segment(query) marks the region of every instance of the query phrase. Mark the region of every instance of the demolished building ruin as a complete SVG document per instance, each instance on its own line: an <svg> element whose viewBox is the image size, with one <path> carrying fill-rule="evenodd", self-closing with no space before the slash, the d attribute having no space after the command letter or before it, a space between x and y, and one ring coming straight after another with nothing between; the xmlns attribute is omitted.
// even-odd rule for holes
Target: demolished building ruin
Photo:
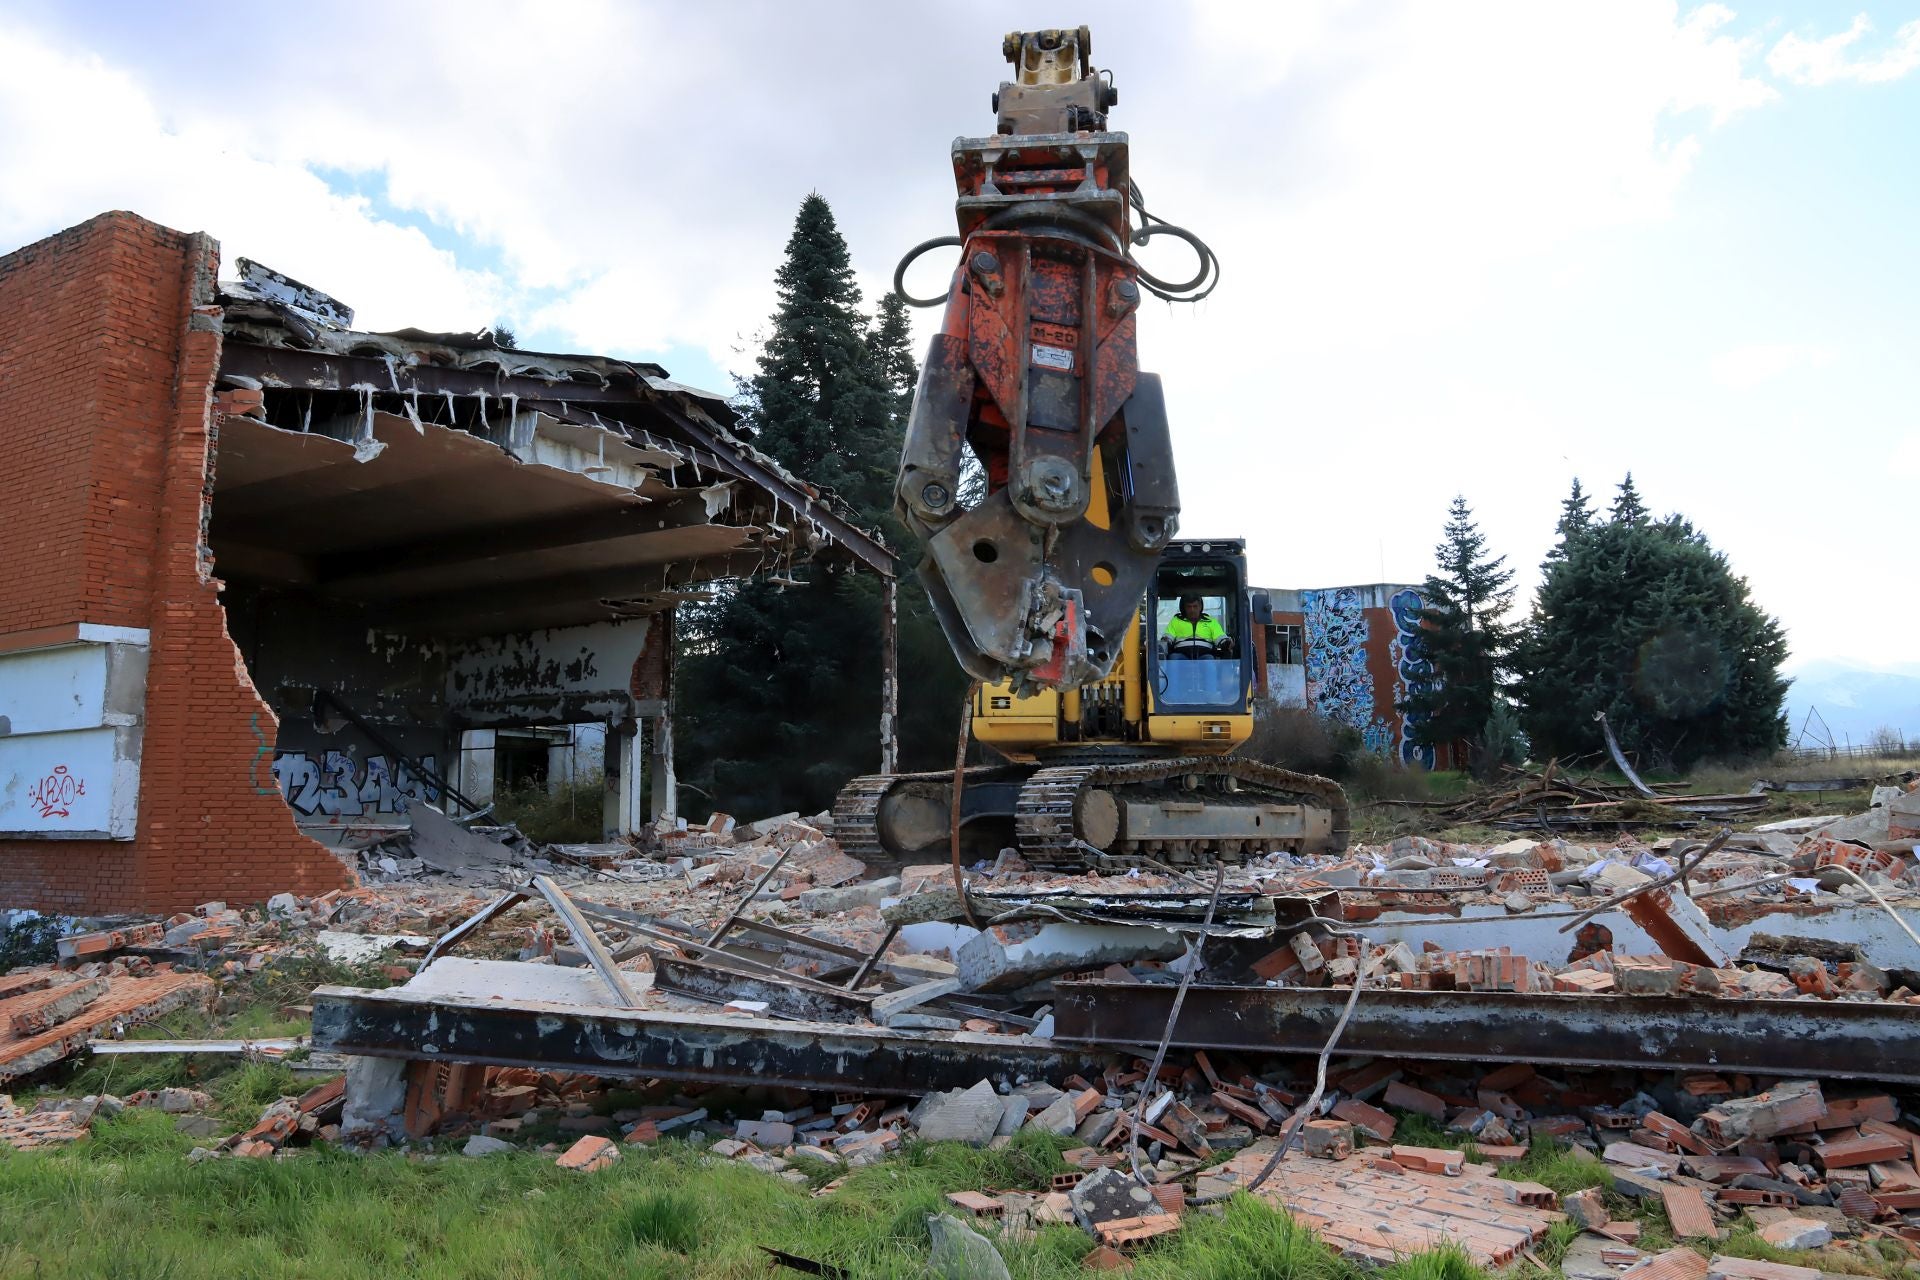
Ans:
<svg viewBox="0 0 1920 1280"><path fill-rule="evenodd" d="M486 809L487 761L495 734L586 724L605 732L603 831L618 838L675 809L671 716L675 608L716 580L840 556L894 583L894 557L825 494L751 448L723 398L679 384L648 362L513 350L494 335L355 331L350 306L244 259L224 282L216 243L113 212L0 259L0 421L33 445L0 458L9 573L0 585L0 901L57 912L182 908L212 898L255 902L283 889L313 894L352 883L350 850L406 831L423 803L465 820ZM893 744L883 724L875 748L886 764Z"/></svg>

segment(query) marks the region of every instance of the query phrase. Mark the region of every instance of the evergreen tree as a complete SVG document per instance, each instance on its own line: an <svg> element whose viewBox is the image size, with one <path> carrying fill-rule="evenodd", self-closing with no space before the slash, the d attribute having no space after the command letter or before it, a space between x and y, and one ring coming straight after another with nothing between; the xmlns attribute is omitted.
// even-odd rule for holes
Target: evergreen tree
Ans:
<svg viewBox="0 0 1920 1280"><path fill-rule="evenodd" d="M1611 518L1614 522L1632 525L1643 525L1648 521L1650 513L1640 498L1629 471L1624 478L1618 489L1615 501L1611 510Z"/></svg>
<svg viewBox="0 0 1920 1280"><path fill-rule="evenodd" d="M1425 747L1464 743L1477 772L1496 767L1504 750L1488 750L1499 735L1489 731L1500 702L1512 636L1504 617L1511 605L1513 571L1505 567L1504 557L1489 558L1484 537L1479 531L1464 496L1454 498L1442 542L1436 547L1437 573L1428 577L1423 587L1424 607L1417 613L1433 677L1412 690L1400 707L1415 740Z"/></svg>
<svg viewBox="0 0 1920 1280"><path fill-rule="evenodd" d="M1558 558L1550 556L1529 626L1517 655L1524 725L1537 757L1590 755L1605 751L1595 712L1604 712L1625 750L1638 755L1642 767L1685 769L1702 758L1748 756L1776 749L1786 741L1782 705L1787 685L1778 672L1788 650L1781 627L1751 602L1746 584L1683 517L1652 520L1629 479L1623 483L1609 519L1562 541Z"/></svg>
<svg viewBox="0 0 1920 1280"><path fill-rule="evenodd" d="M759 577L723 586L710 602L684 607L677 716L679 774L710 806L745 815L821 810L848 779L878 768L883 587L876 575L829 553L794 572L806 580L794 586ZM737 403L758 447L800 477L830 490L910 564L914 557L891 513L892 487L916 375L905 304L891 295L881 301L877 323L864 315L847 248L826 201L815 193L803 201L776 277L779 301L753 375L743 381ZM935 767L950 745L963 679L915 581L899 584L900 669L916 674L902 685L902 767Z"/></svg>
<svg viewBox="0 0 1920 1280"><path fill-rule="evenodd" d="M881 300L870 344L873 355L888 386L895 396L898 425L903 435L907 415L918 377L918 367L912 352L912 338L907 304L899 294L889 291Z"/></svg>
<svg viewBox="0 0 1920 1280"><path fill-rule="evenodd" d="M1572 481L1568 497L1563 499L1561 515L1556 525L1557 543L1548 553L1543 570L1566 557L1568 546L1592 528L1593 518L1589 498L1576 475Z"/></svg>

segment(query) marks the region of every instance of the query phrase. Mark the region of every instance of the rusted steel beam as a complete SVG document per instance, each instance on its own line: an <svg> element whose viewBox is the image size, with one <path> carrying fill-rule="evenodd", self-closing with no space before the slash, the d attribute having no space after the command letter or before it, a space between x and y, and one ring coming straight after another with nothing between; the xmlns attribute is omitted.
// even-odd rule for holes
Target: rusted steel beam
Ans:
<svg viewBox="0 0 1920 1280"><path fill-rule="evenodd" d="M779 473L746 452L724 443L708 428L704 427L664 398L652 401L649 406L671 421L675 430L699 447L721 454L746 478L776 494L803 517L810 520L870 568L887 578L898 578L899 559L870 534L836 515L825 502L798 490Z"/></svg>
<svg viewBox="0 0 1920 1280"><path fill-rule="evenodd" d="M867 1094L912 1097L987 1080L1058 1079L1074 1073L1097 1079L1111 1054L1021 1036L894 1031L882 1028L702 1014L675 1014L462 996L409 994L405 987L382 990L327 986L314 991L313 1040L317 1049L354 1055L523 1067L619 1076L639 1076L836 1091L855 1087Z"/></svg>
<svg viewBox="0 0 1920 1280"><path fill-rule="evenodd" d="M435 941L418 967L424 969L480 928L516 905L527 900L528 895L522 891L512 890L498 896L461 923Z"/></svg>
<svg viewBox="0 0 1920 1280"><path fill-rule="evenodd" d="M1772 1075L1850 1076L1920 1084L1920 1007L1882 1002L1731 1000L1652 996L1365 990L1338 1045L1340 1053L1476 1061L1520 1061L1610 1067L1744 1071ZM1347 990L1195 985L1189 991L1171 1040L1176 1047L1255 1053L1320 1053L1348 997ZM1173 987L1138 983L1056 982L1056 1041L1086 1046L1157 1042L1166 1027Z"/></svg>
<svg viewBox="0 0 1920 1280"><path fill-rule="evenodd" d="M794 845L780 851L779 855L706 940L706 947L714 947L734 926L741 914L754 900L765 886L781 868L794 851Z"/></svg>
<svg viewBox="0 0 1920 1280"><path fill-rule="evenodd" d="M873 968L884 955L897 936L901 928L899 923L893 922L871 954L863 958L859 966L846 984L847 991L856 990L863 986Z"/></svg>

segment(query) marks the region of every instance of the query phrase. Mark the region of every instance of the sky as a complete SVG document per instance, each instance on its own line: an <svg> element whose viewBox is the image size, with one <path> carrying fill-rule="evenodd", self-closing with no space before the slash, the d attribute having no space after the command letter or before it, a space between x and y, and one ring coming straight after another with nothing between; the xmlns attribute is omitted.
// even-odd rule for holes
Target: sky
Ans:
<svg viewBox="0 0 1920 1280"><path fill-rule="evenodd" d="M831 202L871 302L908 246L952 230L951 138L988 132L1005 30L1083 20L1122 93L1111 123L1132 136L1133 172L1154 212L1205 237L1223 263L1220 289L1198 306L1148 305L1139 328L1140 365L1165 377L1188 536L1244 536L1256 581L1277 588L1423 579L1453 495L1464 495L1529 598L1571 479L1607 498L1628 471L1650 507L1691 517L1787 628L1795 659L1890 667L1920 655L1920 590L1913 586L1920 436L1920 5L1584 3L1098 3L1055 14L1018 4L709 3L118 4L0 0L0 252L116 207L219 238L228 262L244 254L343 299L364 329L512 327L523 347L655 359L681 380L725 390L749 368L774 301L773 275L801 199L816 190ZM1142 258L1161 277L1189 275L1177 244L1159 241ZM938 294L952 259L931 255L909 280L914 293ZM923 344L938 312L916 313Z"/></svg>

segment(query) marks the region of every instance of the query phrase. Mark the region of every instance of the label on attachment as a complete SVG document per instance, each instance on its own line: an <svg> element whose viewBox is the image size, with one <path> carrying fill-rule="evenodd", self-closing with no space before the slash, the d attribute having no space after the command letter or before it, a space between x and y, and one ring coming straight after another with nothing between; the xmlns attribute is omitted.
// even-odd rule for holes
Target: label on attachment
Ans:
<svg viewBox="0 0 1920 1280"><path fill-rule="evenodd" d="M1036 366L1071 372L1074 365L1074 353L1070 349L1054 346L1035 343L1031 345L1031 363Z"/></svg>

